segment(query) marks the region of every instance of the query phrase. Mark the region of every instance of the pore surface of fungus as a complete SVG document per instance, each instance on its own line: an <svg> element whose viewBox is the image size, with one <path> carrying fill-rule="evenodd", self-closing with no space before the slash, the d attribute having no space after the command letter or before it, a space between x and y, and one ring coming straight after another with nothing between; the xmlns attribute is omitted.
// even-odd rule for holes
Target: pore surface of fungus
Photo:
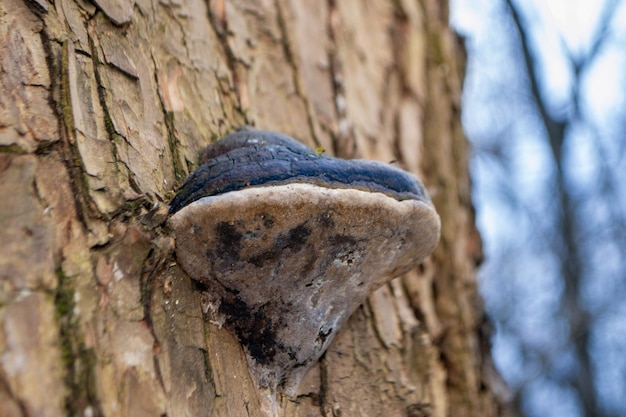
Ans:
<svg viewBox="0 0 626 417"><path fill-rule="evenodd" d="M345 160L326 156L286 136L275 133L246 129L228 136L208 147L202 158L203 165L189 176L170 205L171 221L176 237L176 254L179 263L188 274L207 288L209 314L237 336L247 355L250 372L259 388L278 389L292 395L305 372L324 352L343 323L371 292L393 278L410 270L432 252L439 238L439 218L423 186L417 177L396 168L375 161Z"/></svg>

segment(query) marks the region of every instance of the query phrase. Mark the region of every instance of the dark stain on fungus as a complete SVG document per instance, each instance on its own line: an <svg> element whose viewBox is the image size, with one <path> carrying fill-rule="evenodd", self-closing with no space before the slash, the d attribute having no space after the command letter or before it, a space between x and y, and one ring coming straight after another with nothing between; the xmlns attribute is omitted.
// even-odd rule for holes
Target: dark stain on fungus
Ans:
<svg viewBox="0 0 626 417"><path fill-rule="evenodd" d="M290 230L286 234L279 236L279 237L276 243L276 247L281 249L288 249L292 252L299 252L305 244L307 240L311 233L311 229L304 224L301 224L296 227Z"/></svg>
<svg viewBox="0 0 626 417"><path fill-rule="evenodd" d="M298 252L304 247L311 233L311 229L303 223L288 231L278 235L274 241L271 249L250 257L247 261L258 267L262 267L267 262L272 262L281 256L286 249L293 253Z"/></svg>
<svg viewBox="0 0 626 417"><path fill-rule="evenodd" d="M332 333L333 329L332 327L325 331L322 329L319 330L317 340L321 343L319 344L324 345L325 342L329 335Z"/></svg>
<svg viewBox="0 0 626 417"><path fill-rule="evenodd" d="M329 237L328 241L330 245L338 250L344 250L347 248L351 248L356 247L358 242L352 237L347 235L340 234L336 234Z"/></svg>
<svg viewBox="0 0 626 417"><path fill-rule="evenodd" d="M328 252L328 262L331 262L335 260L339 260L351 266L357 258L356 252L360 251L361 244L351 236L336 234L328 238L329 249Z"/></svg>
<svg viewBox="0 0 626 417"><path fill-rule="evenodd" d="M263 365L271 363L276 355L280 347L277 338L274 324L269 316L266 312L266 306L262 306L257 309L252 309L244 302L240 298L236 297L230 300L223 300L218 311L228 317L227 326L238 338L240 342L247 350L253 359L259 364Z"/></svg>
<svg viewBox="0 0 626 417"><path fill-rule="evenodd" d="M266 229L270 229L274 224L274 218L271 216L266 214L262 214L261 216L263 224Z"/></svg>
<svg viewBox="0 0 626 417"><path fill-rule="evenodd" d="M300 273L301 276L308 276L310 273L314 268L318 257L317 256L316 252L313 250L307 250L306 252L305 250L306 261Z"/></svg>
<svg viewBox="0 0 626 417"><path fill-rule="evenodd" d="M326 211L322 213L317 217L317 225L321 228L327 229L331 229L334 227L335 223L332 218L333 216L331 212L327 211Z"/></svg>
<svg viewBox="0 0 626 417"><path fill-rule="evenodd" d="M242 246L243 234L238 231L235 226L227 222L219 222L215 227L214 232L217 239L214 245L206 245L207 249L204 251L204 255L213 267L218 266L221 268L240 261L240 253Z"/></svg>
<svg viewBox="0 0 626 417"><path fill-rule="evenodd" d="M239 259L239 254L241 249L243 236L234 226L226 222L220 222L216 225L217 247L214 253L218 256L224 256L230 258Z"/></svg>

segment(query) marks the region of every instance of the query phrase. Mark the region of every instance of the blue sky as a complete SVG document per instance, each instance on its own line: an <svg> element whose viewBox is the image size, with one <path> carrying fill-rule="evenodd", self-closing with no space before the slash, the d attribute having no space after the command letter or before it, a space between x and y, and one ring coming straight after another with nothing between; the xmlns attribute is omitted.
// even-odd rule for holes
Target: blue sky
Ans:
<svg viewBox="0 0 626 417"><path fill-rule="evenodd" d="M559 379L575 378L578 369L571 345L570 329L562 310L563 282L551 235L554 229L554 164L546 138L520 67L521 56L511 22L504 18L504 0L451 0L451 23L465 37L469 56L463 106L464 129L475 149L471 166L478 225L484 240L486 260L479 274L479 282L486 306L499 331L494 339L493 355L498 368L512 387L525 389L525 413L530 416L581 416L579 399ZM624 224L614 225L626 210L626 181L621 181L621 173L626 172L626 106L624 102L626 87L626 1L620 3L600 51L582 73L579 86L575 85L572 61L587 55L597 34L596 30L606 1L528 0L515 2L523 15L539 65L541 93L553 118L572 120L564 145L566 179L576 201L580 235L585 239L583 266L586 270L581 285L580 300L594 320L590 335L595 385L607 415L625 415L626 406L623 394L626 390L626 307L622 301L626 296L626 266ZM611 181L610 197L598 191L605 179ZM573 106L573 91L578 91L579 111Z"/></svg>

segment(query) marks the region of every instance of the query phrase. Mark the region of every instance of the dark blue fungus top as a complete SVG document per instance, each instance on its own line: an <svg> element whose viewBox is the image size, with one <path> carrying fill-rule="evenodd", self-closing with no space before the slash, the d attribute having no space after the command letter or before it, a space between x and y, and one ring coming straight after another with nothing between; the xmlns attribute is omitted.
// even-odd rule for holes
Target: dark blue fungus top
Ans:
<svg viewBox="0 0 626 417"><path fill-rule="evenodd" d="M222 194L250 187L281 185L293 183L306 183L328 188L343 188L382 193L398 200L414 199L429 202L429 198L420 180L414 175L380 162L364 160L348 160L327 156L302 144L288 136L273 132L245 129L229 135L210 145L204 151L200 161L202 165L187 178L170 205L170 214L175 213L191 203L204 197Z"/></svg>

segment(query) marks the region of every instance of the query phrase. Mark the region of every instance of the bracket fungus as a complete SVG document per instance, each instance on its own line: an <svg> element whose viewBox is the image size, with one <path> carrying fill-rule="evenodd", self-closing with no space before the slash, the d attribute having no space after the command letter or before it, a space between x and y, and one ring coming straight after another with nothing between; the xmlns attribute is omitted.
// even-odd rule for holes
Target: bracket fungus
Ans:
<svg viewBox="0 0 626 417"><path fill-rule="evenodd" d="M227 136L208 147L201 158L202 165L189 176L170 205L171 222L176 238L176 257L181 266L192 278L205 285L209 299L207 311L237 337L244 349L252 376L257 387L294 395L299 382L308 369L324 352L342 325L359 305L378 287L413 268L434 250L439 238L440 221L423 185L416 176L382 163L362 160L345 160L327 156L281 134L250 129L245 129Z"/></svg>

